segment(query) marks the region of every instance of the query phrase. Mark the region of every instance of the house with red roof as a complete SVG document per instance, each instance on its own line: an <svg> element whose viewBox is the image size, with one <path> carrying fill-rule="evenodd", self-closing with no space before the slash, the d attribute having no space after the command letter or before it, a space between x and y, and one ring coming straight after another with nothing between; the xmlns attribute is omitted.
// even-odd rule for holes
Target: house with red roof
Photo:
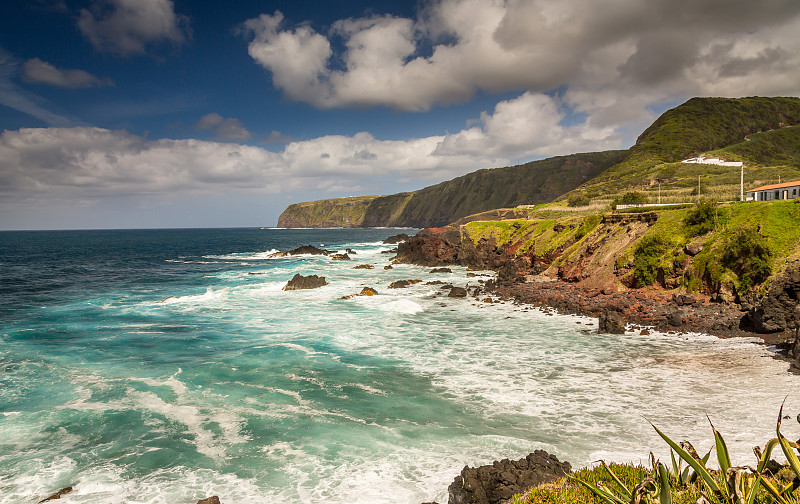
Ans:
<svg viewBox="0 0 800 504"><path fill-rule="evenodd" d="M761 186L747 191L747 201L769 201L791 199L797 198L800 194L800 181L793 181L789 182Z"/></svg>

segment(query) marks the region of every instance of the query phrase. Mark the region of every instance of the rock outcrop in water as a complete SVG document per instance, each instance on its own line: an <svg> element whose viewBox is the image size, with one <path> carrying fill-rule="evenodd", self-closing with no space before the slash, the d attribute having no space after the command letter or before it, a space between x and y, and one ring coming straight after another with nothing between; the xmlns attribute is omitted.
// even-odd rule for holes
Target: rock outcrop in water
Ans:
<svg viewBox="0 0 800 504"><path fill-rule="evenodd" d="M507 459L496 461L492 464L475 468L465 467L448 488L449 499L447 504L497 504L506 501L516 494L524 492L537 485L550 482L571 472L571 466L569 462L560 462L557 457L541 450L537 450L523 459L512 461Z"/></svg>
<svg viewBox="0 0 800 504"><path fill-rule="evenodd" d="M277 252L269 256L272 257L282 257L298 255L327 255L331 254L331 251L321 249L311 245L304 245L288 251L282 252Z"/></svg>
<svg viewBox="0 0 800 504"><path fill-rule="evenodd" d="M307 289L312 289L328 285L324 277L313 275L303 276L297 273L287 284L283 289L285 291Z"/></svg>

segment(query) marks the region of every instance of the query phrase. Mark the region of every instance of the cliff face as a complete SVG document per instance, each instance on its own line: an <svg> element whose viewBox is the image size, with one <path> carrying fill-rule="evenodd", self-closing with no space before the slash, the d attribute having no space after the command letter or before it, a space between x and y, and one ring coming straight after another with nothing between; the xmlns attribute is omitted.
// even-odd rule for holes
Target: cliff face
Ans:
<svg viewBox="0 0 800 504"><path fill-rule="evenodd" d="M786 334L794 329L800 315L796 309L800 301L800 226L786 226L786 219L795 218L800 210L800 204L785 201L765 204L741 204L719 209L718 217L728 223L698 237L686 237L686 222L691 208L653 213L592 215L532 220L481 221L424 230L398 246L397 262L431 266L460 265L476 269L491 269L498 272L497 285L505 286L561 280L573 298L564 305L576 310L590 301L578 299L587 292L618 293L620 311L628 310L633 301L657 292L693 305L692 296L700 296L713 304L704 307L708 324L699 326L705 331L732 336L742 330L763 334ZM749 283L753 274L736 259L731 263L725 257L738 246L731 240L740 239L742 230L757 233L767 249L773 250L768 269L773 272L755 284ZM668 325L677 326L689 312L676 315L670 312L659 315ZM759 230L746 224L755 213L762 224ZM714 310L732 312L723 319L715 319ZM549 303L565 302L563 294L557 294ZM750 259L754 256L749 248L743 248L744 258ZM639 318L649 322L641 313Z"/></svg>
<svg viewBox="0 0 800 504"><path fill-rule="evenodd" d="M279 217L278 227L377 227L382 226L421 227L440 226L470 215L499 208L538 204L551 201L597 175L620 160L627 151L608 151L556 157L512 167L481 170L410 193L399 193L394 195L331 199L290 205Z"/></svg>
<svg viewBox="0 0 800 504"><path fill-rule="evenodd" d="M361 197L341 198L298 203L291 205L280 215L277 226L285 228L311 228L334 227L362 227L370 203L379 198L378 196L365 196Z"/></svg>

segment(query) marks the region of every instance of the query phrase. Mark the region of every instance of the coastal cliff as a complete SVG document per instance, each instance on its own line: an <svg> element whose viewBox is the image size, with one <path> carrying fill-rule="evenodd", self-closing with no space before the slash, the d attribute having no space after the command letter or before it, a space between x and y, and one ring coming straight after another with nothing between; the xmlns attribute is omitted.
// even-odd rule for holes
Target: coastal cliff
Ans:
<svg viewBox="0 0 800 504"><path fill-rule="evenodd" d="M291 204L279 217L277 227L426 227L443 225L475 213L524 204L537 204L549 202L570 191L599 174L622 159L627 151L605 151L554 157L510 167L481 170L412 192L391 195L338 198Z"/></svg>
<svg viewBox="0 0 800 504"><path fill-rule="evenodd" d="M577 216L469 222L465 224L425 229L399 246L396 262L434 266L457 265L498 271L498 281L490 287L510 298L571 312L596 316L610 309L622 313L629 322L666 329L696 330L723 336L761 335L774 343L789 339L795 323L793 311L800 297L800 229L790 224L800 217L800 204L790 200L767 203L744 203L718 206L712 203L690 208L623 214L586 214ZM698 213L708 219L698 227Z"/></svg>

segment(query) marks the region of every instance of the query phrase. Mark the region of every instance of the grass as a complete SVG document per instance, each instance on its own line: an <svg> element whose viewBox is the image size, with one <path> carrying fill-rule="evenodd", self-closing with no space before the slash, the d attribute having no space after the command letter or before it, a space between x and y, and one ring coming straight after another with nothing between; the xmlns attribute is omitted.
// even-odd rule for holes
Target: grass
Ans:
<svg viewBox="0 0 800 504"><path fill-rule="evenodd" d="M712 452L701 458L688 441L677 443L653 425L657 433L670 446L670 460L665 464L655 459L651 453L651 469L632 465L603 463L600 467L582 469L552 483L538 486L512 498L512 504L575 504L579 503L630 504L692 504L696 503L717 504L790 504L800 502L800 445L785 438L781 432L783 404L778 415L775 438L769 440L763 447L754 448L756 463L752 465L736 465L730 456L724 437L709 421L714 437L714 451L718 470L706 467ZM772 454L778 447L789 463L775 473L769 469Z"/></svg>

